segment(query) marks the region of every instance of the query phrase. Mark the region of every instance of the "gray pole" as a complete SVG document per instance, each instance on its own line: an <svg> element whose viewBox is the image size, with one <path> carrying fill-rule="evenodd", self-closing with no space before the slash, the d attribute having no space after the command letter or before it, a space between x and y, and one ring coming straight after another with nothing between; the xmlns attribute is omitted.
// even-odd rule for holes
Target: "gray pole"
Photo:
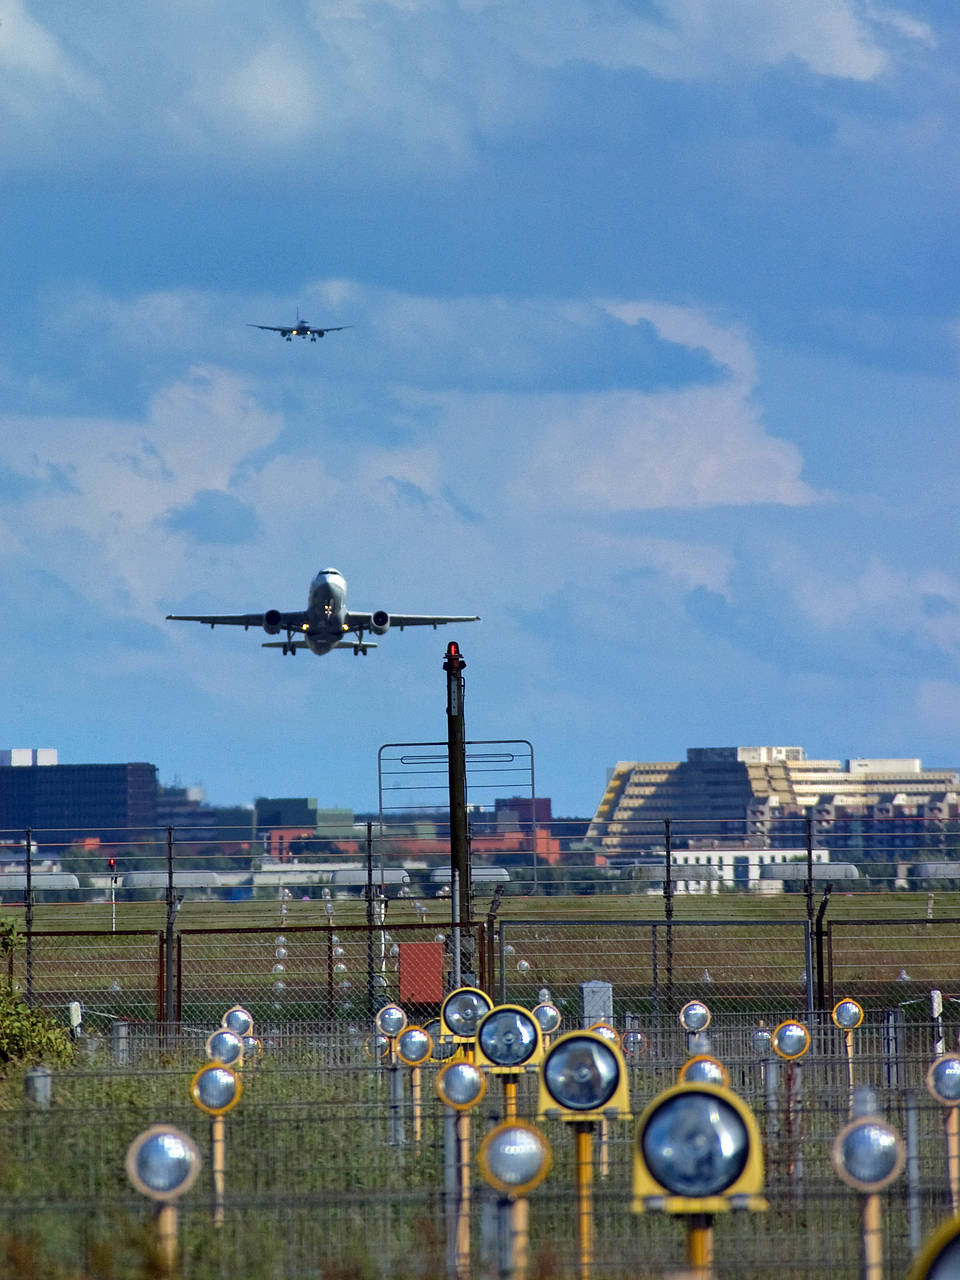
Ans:
<svg viewBox="0 0 960 1280"><path fill-rule="evenodd" d="M168 1047L172 1044L176 1002L174 986L175 972L175 960L174 955L175 935L176 903L174 891L174 879L173 830L172 826L167 828L167 856L166 925L165 948L164 1035Z"/></svg>
<svg viewBox="0 0 960 1280"><path fill-rule="evenodd" d="M26 832L25 867L26 878L25 885L26 962L26 1000L28 1005L32 1004L33 984L33 900L32 877L32 850L33 844L32 829L28 828Z"/></svg>
<svg viewBox="0 0 960 1280"><path fill-rule="evenodd" d="M471 887L466 810L466 783L464 721L464 682L462 672L466 664L455 640L447 644L443 667L447 675L448 759L451 868L453 892L457 892L457 877L459 877L459 924L466 925L471 919Z"/></svg>
<svg viewBox="0 0 960 1280"><path fill-rule="evenodd" d="M367 944L367 979L368 1013L372 1019L375 1015L374 962L374 938L373 859L372 824L369 820L366 824L366 850L367 872L366 896Z"/></svg>

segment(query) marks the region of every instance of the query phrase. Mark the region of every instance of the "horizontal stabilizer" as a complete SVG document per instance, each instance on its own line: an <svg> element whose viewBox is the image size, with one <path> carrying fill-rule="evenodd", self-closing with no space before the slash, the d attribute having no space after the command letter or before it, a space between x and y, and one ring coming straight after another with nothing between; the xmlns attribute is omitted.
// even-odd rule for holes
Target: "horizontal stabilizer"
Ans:
<svg viewBox="0 0 960 1280"><path fill-rule="evenodd" d="M359 648L365 650L378 647L377 643L365 640L361 641L351 641L345 640L337 643L332 647L340 649L350 649L355 650Z"/></svg>
<svg viewBox="0 0 960 1280"><path fill-rule="evenodd" d="M263 642L261 647L270 648L279 648L287 650L296 649L306 649L309 647L305 641L299 640L294 640L283 642L277 641Z"/></svg>

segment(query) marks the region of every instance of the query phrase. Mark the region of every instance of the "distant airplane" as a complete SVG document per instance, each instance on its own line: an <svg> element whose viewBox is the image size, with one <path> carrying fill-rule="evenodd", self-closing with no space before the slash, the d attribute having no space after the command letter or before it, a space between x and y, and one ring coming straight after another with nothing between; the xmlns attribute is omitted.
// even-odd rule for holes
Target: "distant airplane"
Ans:
<svg viewBox="0 0 960 1280"><path fill-rule="evenodd" d="M278 648L285 654L295 654L300 649L308 649L319 657L334 649L352 649L358 656L377 646L376 642L363 640L365 631L382 637L392 626L401 630L410 626L430 626L479 620L478 616L458 616L391 614L381 610L372 613L349 611L346 607L346 581L337 569L320 570L310 585L306 611L282 612L272 609L263 613L240 615L167 615L167 620L182 620L200 622L210 626L227 625L262 628L269 636L286 632L286 640L266 642L261 647ZM345 639L354 632L356 639Z"/></svg>
<svg viewBox="0 0 960 1280"><path fill-rule="evenodd" d="M350 325L342 326L330 326L323 328L311 327L306 319L300 316L298 308L296 325L284 327L250 324L246 327L255 327L259 329L280 333L286 341L292 341L293 336L304 338L309 337L312 342L316 341L318 337L322 338L328 332L340 331L354 326Z"/></svg>

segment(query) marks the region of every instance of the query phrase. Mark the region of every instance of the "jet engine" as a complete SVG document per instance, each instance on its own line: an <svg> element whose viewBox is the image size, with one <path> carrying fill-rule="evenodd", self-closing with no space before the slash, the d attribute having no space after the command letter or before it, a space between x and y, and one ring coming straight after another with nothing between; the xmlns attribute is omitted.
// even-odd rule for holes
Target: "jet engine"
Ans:
<svg viewBox="0 0 960 1280"><path fill-rule="evenodd" d="M371 619L371 629L373 633L379 636L385 635L389 631L390 621L389 614L385 611L380 610L373 613Z"/></svg>
<svg viewBox="0 0 960 1280"><path fill-rule="evenodd" d="M263 619L263 629L269 635L277 635L281 630L281 613L273 608L265 613Z"/></svg>

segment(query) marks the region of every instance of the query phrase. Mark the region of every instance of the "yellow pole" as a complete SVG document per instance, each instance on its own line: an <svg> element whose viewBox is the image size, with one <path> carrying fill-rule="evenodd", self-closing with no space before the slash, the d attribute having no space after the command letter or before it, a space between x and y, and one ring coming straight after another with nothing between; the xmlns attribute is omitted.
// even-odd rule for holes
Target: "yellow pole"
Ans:
<svg viewBox="0 0 960 1280"><path fill-rule="evenodd" d="M853 1109L854 1079L853 1044L853 1033L851 1029L847 1029L844 1033L846 1052L848 1064L849 1105L848 1112L852 1119Z"/></svg>
<svg viewBox="0 0 960 1280"><path fill-rule="evenodd" d="M470 1152L470 1117L468 1113L461 1112L457 1114L459 1189L459 1199L457 1225L457 1259L456 1268L458 1280L470 1280L470 1243L471 1179Z"/></svg>
<svg viewBox="0 0 960 1280"><path fill-rule="evenodd" d="M709 1214L694 1214L689 1217L687 1227L687 1263L691 1273L691 1280L710 1280L713 1274L713 1216Z"/></svg>
<svg viewBox="0 0 960 1280"><path fill-rule="evenodd" d="M878 1193L872 1193L865 1197L863 1214L864 1280L883 1280L882 1237L880 1206L880 1197Z"/></svg>
<svg viewBox="0 0 960 1280"><path fill-rule="evenodd" d="M521 1197L513 1203L512 1218L512 1231L513 1235L512 1248L513 1270L513 1280L525 1280L528 1265L529 1245L529 1199Z"/></svg>
<svg viewBox="0 0 960 1280"><path fill-rule="evenodd" d="M504 1075L503 1080L504 1112L505 1120L509 1121L517 1119L517 1077L510 1075Z"/></svg>
<svg viewBox="0 0 960 1280"><path fill-rule="evenodd" d="M420 1066L414 1066L411 1070L411 1095L413 1119L413 1130L414 1142L420 1143L422 1135L422 1109L421 1100L422 1096L421 1071Z"/></svg>
<svg viewBox="0 0 960 1280"><path fill-rule="evenodd" d="M222 1227L224 1220L225 1161L225 1121L222 1115L211 1116L211 1148L214 1200L213 1223L216 1228Z"/></svg>
<svg viewBox="0 0 960 1280"><path fill-rule="evenodd" d="M955 1216L960 1210L960 1109L955 1106L949 1108L946 1115L945 1123L947 1142L947 1160L948 1178L953 1212Z"/></svg>
<svg viewBox="0 0 960 1280"><path fill-rule="evenodd" d="M577 1236L579 1252L580 1280L590 1280L592 1263L592 1241L593 1229L592 1206L593 1144L593 1121L580 1121L575 1123L577 1192L578 1196L577 1223Z"/></svg>
<svg viewBox="0 0 960 1280"><path fill-rule="evenodd" d="M609 1152L609 1133L610 1123L607 1117L601 1117L599 1127L599 1175L602 1179L607 1177L610 1169Z"/></svg>
<svg viewBox="0 0 960 1280"><path fill-rule="evenodd" d="M166 1276L173 1276L176 1268L178 1251L177 1238L177 1210L175 1204L166 1203L158 1205L156 1216L156 1227L157 1247L160 1263Z"/></svg>

